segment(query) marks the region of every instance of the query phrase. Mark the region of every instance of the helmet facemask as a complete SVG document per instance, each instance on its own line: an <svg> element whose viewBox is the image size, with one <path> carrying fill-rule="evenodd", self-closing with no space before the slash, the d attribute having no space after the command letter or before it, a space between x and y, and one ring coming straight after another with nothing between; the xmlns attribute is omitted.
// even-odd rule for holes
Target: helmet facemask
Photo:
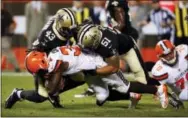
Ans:
<svg viewBox="0 0 188 118"><path fill-rule="evenodd" d="M176 64L177 60L177 51L174 49L176 48L173 49L167 54L160 55L159 58L165 63L169 65L173 65L172 66Z"/></svg>
<svg viewBox="0 0 188 118"><path fill-rule="evenodd" d="M72 35L72 28L73 30L76 26L77 25L73 26L72 26L68 28L69 27L64 27L63 24L62 25L60 21L58 22L56 22L56 29L60 35L66 38L68 38L72 37L73 33Z"/></svg>
<svg viewBox="0 0 188 118"><path fill-rule="evenodd" d="M59 10L56 15L56 19L55 21L56 25L56 29L59 33L60 35L66 38L70 38L72 36L72 32L71 30L77 27L77 23L73 12L69 9L65 9L67 8L60 10Z"/></svg>
<svg viewBox="0 0 188 118"><path fill-rule="evenodd" d="M168 40L164 39L164 40L159 41L156 46L155 49L156 52L158 57L162 60L161 61L168 65L172 66L176 64L178 59L178 54L175 47L173 43Z"/></svg>
<svg viewBox="0 0 188 118"><path fill-rule="evenodd" d="M82 36L81 34L81 40L79 36L78 35L79 41L79 43L82 48L87 48L93 50L93 49L97 49L100 43L102 37L102 33L99 28L95 26L91 26L90 29L88 29L85 33L84 31Z"/></svg>

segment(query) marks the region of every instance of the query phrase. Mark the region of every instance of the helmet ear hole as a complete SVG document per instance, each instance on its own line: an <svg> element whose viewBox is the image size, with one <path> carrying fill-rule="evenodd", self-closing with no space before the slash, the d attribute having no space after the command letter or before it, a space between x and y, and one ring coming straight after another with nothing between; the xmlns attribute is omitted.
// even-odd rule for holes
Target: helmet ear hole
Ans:
<svg viewBox="0 0 188 118"><path fill-rule="evenodd" d="M43 65L45 62L43 59L42 61Z"/></svg>

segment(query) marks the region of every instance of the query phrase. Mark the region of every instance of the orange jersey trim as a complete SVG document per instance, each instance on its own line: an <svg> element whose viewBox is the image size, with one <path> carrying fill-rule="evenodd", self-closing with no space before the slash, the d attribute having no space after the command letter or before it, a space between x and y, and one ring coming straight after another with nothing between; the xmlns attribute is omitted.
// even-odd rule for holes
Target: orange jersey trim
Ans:
<svg viewBox="0 0 188 118"><path fill-rule="evenodd" d="M51 72L56 72L60 66L62 62L61 60L57 60L53 71Z"/></svg>
<svg viewBox="0 0 188 118"><path fill-rule="evenodd" d="M165 73L165 74L158 76L154 76L153 74L154 79L158 80L159 81L164 80L168 78L168 73Z"/></svg>

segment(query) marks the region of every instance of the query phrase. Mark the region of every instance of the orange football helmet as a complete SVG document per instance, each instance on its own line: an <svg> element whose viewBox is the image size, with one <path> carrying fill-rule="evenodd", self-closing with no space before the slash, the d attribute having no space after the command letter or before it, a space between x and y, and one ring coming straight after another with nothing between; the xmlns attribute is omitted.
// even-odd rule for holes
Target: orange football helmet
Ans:
<svg viewBox="0 0 188 118"><path fill-rule="evenodd" d="M26 56L25 61L25 65L28 71L33 74L36 73L41 69L47 70L48 68L48 63L47 56L45 52L31 51L33 52L31 52Z"/></svg>
<svg viewBox="0 0 188 118"><path fill-rule="evenodd" d="M171 65L175 64L177 59L177 53L175 49L175 46L168 40L162 40L158 42L155 48L156 53L157 53L158 58L159 58L164 62Z"/></svg>

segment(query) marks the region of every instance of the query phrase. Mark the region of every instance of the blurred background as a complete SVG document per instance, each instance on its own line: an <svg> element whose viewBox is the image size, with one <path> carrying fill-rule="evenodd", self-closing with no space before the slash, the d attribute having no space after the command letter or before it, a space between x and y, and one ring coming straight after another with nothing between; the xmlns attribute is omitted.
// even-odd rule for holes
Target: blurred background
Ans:
<svg viewBox="0 0 188 118"><path fill-rule="evenodd" d="M2 24L2 17L1 20L1 30L4 32L1 32L1 46L3 46L1 61L1 69L4 71L15 71L17 72L25 70L24 59L26 55L26 49L31 47L32 42L35 40L38 34L48 19L55 14L58 9L65 7L70 7L76 12L76 16L79 24L86 19L91 18L95 23L103 25L108 27L108 16L106 11L104 7L106 1L104 0L97 1L93 0L46 0L42 1L22 0L2 0L1 5L1 16L7 16L7 18ZM129 6L129 12L130 18L132 25L139 33L139 37L137 41L138 45L144 61L156 62L157 58L154 49L155 45L159 40L158 38L159 30L155 24L151 22L143 26L139 25L140 22L146 19L150 12L155 7L150 1L142 0L128 0ZM182 18L187 15L188 9L188 1L169 1L160 1L159 3L160 7L167 9L175 16L175 21L173 25L174 30L174 34L170 40L176 45L183 43L185 43L188 38L188 23ZM6 39L10 37L12 39ZM4 25L7 24L7 26ZM6 41L9 40L9 42Z"/></svg>

